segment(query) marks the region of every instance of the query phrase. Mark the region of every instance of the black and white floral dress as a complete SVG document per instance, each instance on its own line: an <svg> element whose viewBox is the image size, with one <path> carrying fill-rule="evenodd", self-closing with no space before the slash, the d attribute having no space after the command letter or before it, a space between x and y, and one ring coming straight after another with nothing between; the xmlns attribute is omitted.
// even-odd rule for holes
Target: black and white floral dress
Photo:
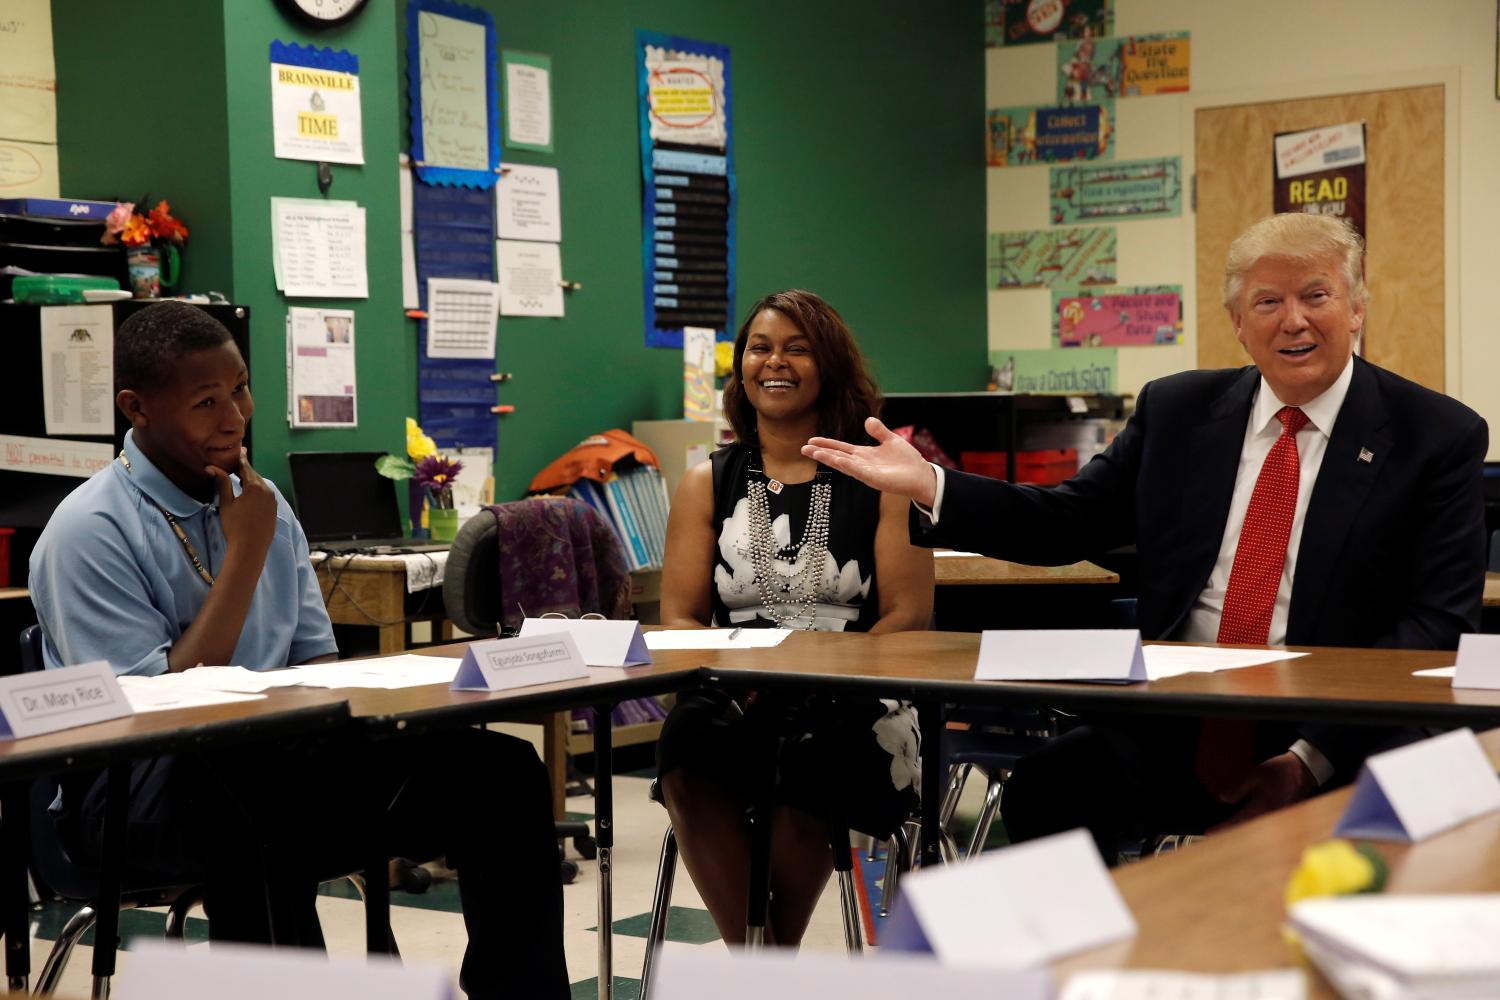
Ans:
<svg viewBox="0 0 1500 1000"><path fill-rule="evenodd" d="M658 750L661 772L683 765L713 774L749 791L770 771L765 754L776 753L776 800L816 816L836 810L835 818L860 831L884 838L917 807L920 783L918 726L910 702L857 697L796 696L759 692L737 701L719 690L684 694L665 723ZM820 631L867 631L880 617L873 545L880 516L880 493L842 474L823 467L818 475L832 481L828 538L810 615L806 615L803 588L794 581L801 566L795 544L804 536L815 482L783 485L779 492L767 491L772 536L779 547L770 563L777 580L770 597L780 617L797 616L788 624ZM778 627L766 609L753 564L749 485L752 476L766 481L756 449L736 443L712 455L716 545L711 592L714 626L755 628Z"/></svg>

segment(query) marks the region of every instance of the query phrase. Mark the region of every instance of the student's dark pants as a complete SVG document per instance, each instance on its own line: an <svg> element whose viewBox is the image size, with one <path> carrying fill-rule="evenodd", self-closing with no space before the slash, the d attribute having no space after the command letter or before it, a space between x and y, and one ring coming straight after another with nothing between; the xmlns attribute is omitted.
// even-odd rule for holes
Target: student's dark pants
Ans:
<svg viewBox="0 0 1500 1000"><path fill-rule="evenodd" d="M346 736L322 736L201 755L179 755L140 762L132 768L126 866L187 876L184 881L204 881L211 939L322 948L323 941L314 906L317 883L361 868L373 845L393 856L429 859L443 854L457 871L469 941L460 978L470 997L568 997L569 991L562 941L562 900L548 775L530 744L495 732L467 729L369 742ZM102 776L90 784L65 786L65 808L57 823L64 843L90 861L100 855L105 783Z"/></svg>

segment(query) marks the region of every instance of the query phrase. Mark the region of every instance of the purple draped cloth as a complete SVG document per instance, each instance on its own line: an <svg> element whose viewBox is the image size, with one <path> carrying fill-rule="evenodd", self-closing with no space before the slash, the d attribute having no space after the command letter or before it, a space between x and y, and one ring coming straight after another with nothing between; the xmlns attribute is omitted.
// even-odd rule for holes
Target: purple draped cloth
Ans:
<svg viewBox="0 0 1500 1000"><path fill-rule="evenodd" d="M555 612L575 618L585 613L599 613L610 619L632 618L631 580L620 544L610 525L591 506L566 497L536 497L487 507L497 520L501 598L504 626L518 628L524 618Z"/></svg>

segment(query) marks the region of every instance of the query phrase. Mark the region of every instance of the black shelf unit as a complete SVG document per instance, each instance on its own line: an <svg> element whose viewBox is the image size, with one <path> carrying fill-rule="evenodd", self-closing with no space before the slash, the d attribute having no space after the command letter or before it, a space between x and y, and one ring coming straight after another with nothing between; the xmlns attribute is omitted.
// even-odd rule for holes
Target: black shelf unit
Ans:
<svg viewBox="0 0 1500 1000"><path fill-rule="evenodd" d="M1017 446L1023 424L1091 419L1122 419L1125 414L1125 396L1099 394L1074 396L991 392L942 392L938 393L891 393L885 397L881 419L890 427L912 425L929 430L936 442L956 461L961 451L1004 451L1007 455L1007 479L1015 482Z"/></svg>

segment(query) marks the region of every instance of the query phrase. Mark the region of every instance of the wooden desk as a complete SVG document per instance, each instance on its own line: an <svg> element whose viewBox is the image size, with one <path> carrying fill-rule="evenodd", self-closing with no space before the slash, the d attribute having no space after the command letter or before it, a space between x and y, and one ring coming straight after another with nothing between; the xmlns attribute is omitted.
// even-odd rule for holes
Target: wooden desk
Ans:
<svg viewBox="0 0 1500 1000"><path fill-rule="evenodd" d="M378 630L380 655L399 653L407 648L406 629L410 623L417 621L442 622L442 639L452 640L452 626L447 620L440 586L424 592L420 611L407 611L406 564L402 557L369 555L333 555L314 563L330 619L335 624L373 627Z"/></svg>
<svg viewBox="0 0 1500 1000"><path fill-rule="evenodd" d="M939 554L934 557L936 586L1047 585L1110 585L1119 583L1119 575L1089 562L1081 562L1065 566L1041 567L1008 562L977 555L946 556Z"/></svg>
<svg viewBox="0 0 1500 1000"><path fill-rule="evenodd" d="M23 587L8 587L4 588L0 588L0 601L13 600L22 600L29 599L29 590Z"/></svg>
<svg viewBox="0 0 1500 1000"><path fill-rule="evenodd" d="M1500 607L1500 573L1487 571L1482 602L1484 607Z"/></svg>
<svg viewBox="0 0 1500 1000"><path fill-rule="evenodd" d="M1223 973L1297 966L1298 961L1280 934L1285 914L1284 889L1306 846L1329 838L1353 791L1347 788L1299 804L1216 835L1174 853L1115 870L1114 879L1139 926L1139 935L1128 942L1090 951L1053 965L1060 978L1076 970L1103 968L1144 968ZM1490 814L1416 845L1380 843L1375 845L1391 867L1386 893L1440 893L1500 891L1500 814ZM1309 969L1310 998L1332 1000L1337 997L1321 975ZM1493 764L1500 766L1500 733L1500 729L1480 736Z"/></svg>

